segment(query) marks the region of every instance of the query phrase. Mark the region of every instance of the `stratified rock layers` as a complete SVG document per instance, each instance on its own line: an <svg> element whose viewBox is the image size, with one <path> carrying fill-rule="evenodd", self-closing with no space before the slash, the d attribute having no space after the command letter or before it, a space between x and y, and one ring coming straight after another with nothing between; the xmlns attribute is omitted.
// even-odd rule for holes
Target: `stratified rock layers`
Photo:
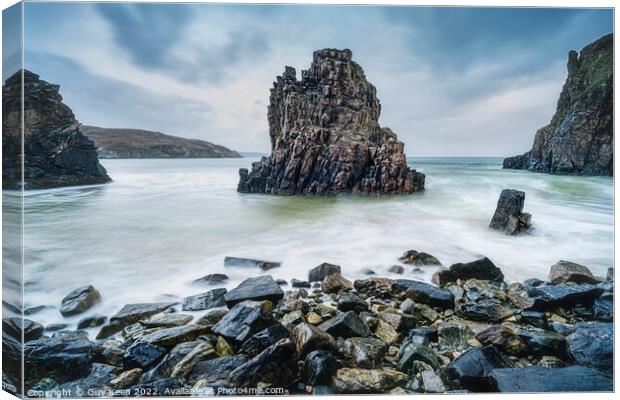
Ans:
<svg viewBox="0 0 620 400"><path fill-rule="evenodd" d="M23 69L7 79L3 87L3 189L17 189L21 188L22 116L23 116L23 176L26 189L36 189L63 186L104 183L110 180L103 166L99 164L95 144L82 134L79 123L70 108L63 103L58 86L39 79L39 75ZM22 75L23 77L23 114L22 111Z"/></svg>
<svg viewBox="0 0 620 400"><path fill-rule="evenodd" d="M297 81L294 67L286 67L283 75L278 77L271 91L268 115L272 150L271 155L252 165L252 170L241 169L238 192L288 195L297 194L331 195L341 193L389 194L410 193L424 189L424 175L408 168L403 144L389 128L381 128L378 122L381 108L374 86L367 80L361 67L351 59L352 55L350 50L325 49L314 52L310 69L302 71L301 80Z"/></svg>
<svg viewBox="0 0 620 400"><path fill-rule="evenodd" d="M520 169L557 174L594 175L613 176L613 35L609 34L586 46L579 54L575 51L569 52L568 63L568 76L557 104L557 110L550 123L537 131L532 149L524 154L504 159L503 168Z"/></svg>

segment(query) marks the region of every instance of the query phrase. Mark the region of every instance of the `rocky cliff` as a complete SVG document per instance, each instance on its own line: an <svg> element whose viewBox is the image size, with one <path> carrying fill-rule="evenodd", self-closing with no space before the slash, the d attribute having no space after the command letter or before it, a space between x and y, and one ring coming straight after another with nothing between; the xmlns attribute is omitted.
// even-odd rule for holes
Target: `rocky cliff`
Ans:
<svg viewBox="0 0 620 400"><path fill-rule="evenodd" d="M504 159L503 168L520 169L558 174L595 175L613 175L613 35L609 34L583 48L579 54L575 50L568 53L568 75L559 98L556 111L550 123L537 131L532 149L524 154Z"/></svg>
<svg viewBox="0 0 620 400"><path fill-rule="evenodd" d="M81 130L88 138L94 141L100 158L108 159L145 158L240 158L240 154L223 146L218 145L202 140L181 138L152 131L133 129L110 129L84 125Z"/></svg>
<svg viewBox="0 0 620 400"><path fill-rule="evenodd" d="M271 155L252 165L251 171L241 168L238 191L243 192L277 194L309 194L326 195L346 192L387 194L410 193L424 189L424 175L408 168L403 144L389 128L382 128L378 123L381 107L374 86L367 80L361 67L352 60L351 50L324 49L314 52L310 68L301 72L301 80L297 80L295 68L286 67L283 75L278 77L271 90L268 118L271 141Z"/></svg>
<svg viewBox="0 0 620 400"><path fill-rule="evenodd" d="M22 70L7 79L3 87L3 123L2 127L3 151L3 189L19 189L21 184L22 115L23 117L23 143L24 155L23 164L25 189L34 189L73 185L95 184L111 181L103 166L99 163L94 143L82 134L81 127L70 108L63 103L58 86L39 79L39 75L23 69L23 114L22 110Z"/></svg>

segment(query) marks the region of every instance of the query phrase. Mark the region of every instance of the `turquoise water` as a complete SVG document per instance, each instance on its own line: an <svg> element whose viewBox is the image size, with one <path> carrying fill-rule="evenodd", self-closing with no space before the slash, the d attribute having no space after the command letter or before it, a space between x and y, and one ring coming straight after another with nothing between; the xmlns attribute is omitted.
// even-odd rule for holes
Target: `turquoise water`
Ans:
<svg viewBox="0 0 620 400"><path fill-rule="evenodd" d="M262 274L257 270L223 268L223 260L226 255L282 261L283 267L269 271L276 278L306 278L308 269L322 262L341 264L345 276L351 279L363 277L362 268L372 268L378 275L391 276L387 271L405 250L414 249L434 254L446 265L469 261L484 255L492 259L504 272L509 281L534 277L545 278L551 265L561 259L582 263L601 276L613 263L613 182L611 178L554 176L501 169L501 158L410 158L410 165L427 174L427 191L407 196L379 197L280 197L236 193L239 167L249 167L253 159L246 159L102 160L114 182L106 185L26 192L25 201L25 258L26 306L49 305L54 306L31 317L45 323L65 321L57 311L61 298L70 290L85 284L93 284L102 294L104 301L91 311L110 316L126 303L152 301L171 296L185 297L206 290L189 284L192 280L209 273L221 272L231 276L230 287L249 276ZM487 228L499 195L504 187L526 191L525 210L533 215L534 230L530 234L517 237L506 236ZM422 274L414 273L412 267L406 267L405 277L429 281L436 268L425 268ZM18 208L5 206L3 218L13 218ZM4 191L5 204L16 194ZM67 320L74 324L83 315Z"/></svg>

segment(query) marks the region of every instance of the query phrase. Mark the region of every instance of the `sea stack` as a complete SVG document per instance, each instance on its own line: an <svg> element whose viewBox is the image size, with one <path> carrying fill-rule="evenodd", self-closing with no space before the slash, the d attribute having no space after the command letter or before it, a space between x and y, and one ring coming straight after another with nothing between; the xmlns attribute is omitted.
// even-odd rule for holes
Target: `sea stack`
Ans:
<svg viewBox="0 0 620 400"><path fill-rule="evenodd" d="M557 104L557 109L550 123L537 131L532 149L524 154L504 159L503 168L519 169L556 174L593 175L613 176L613 34L609 34L583 48L579 54L573 50L568 53L568 75Z"/></svg>
<svg viewBox="0 0 620 400"><path fill-rule="evenodd" d="M301 72L301 80L297 80L295 69L287 66L282 76L278 76L271 91L268 118L271 142L271 155L253 164L251 171L241 168L238 191L244 193L331 195L342 193L383 194L404 194L423 190L425 175L408 168L403 144L389 128L381 127L378 122L381 106L376 94L376 88L367 80L361 67L352 60L351 50L324 49L314 52L310 68Z"/></svg>
<svg viewBox="0 0 620 400"><path fill-rule="evenodd" d="M63 186L97 184L110 181L105 169L99 162L95 144L82 134L80 126L71 109L62 102L62 97L59 92L59 85L52 84L40 79L38 75L27 70L20 70L6 80L3 86L3 124L2 128L3 152L3 189L20 189L22 164L21 156L22 144L22 81L23 76L23 146L24 152L23 169L24 189L39 189Z"/></svg>

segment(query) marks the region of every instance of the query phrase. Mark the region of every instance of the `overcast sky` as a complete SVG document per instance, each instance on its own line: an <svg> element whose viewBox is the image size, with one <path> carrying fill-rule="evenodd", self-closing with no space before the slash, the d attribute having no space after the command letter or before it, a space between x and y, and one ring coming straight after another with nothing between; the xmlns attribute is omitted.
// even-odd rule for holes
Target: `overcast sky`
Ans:
<svg viewBox="0 0 620 400"><path fill-rule="evenodd" d="M611 10L476 8L203 5L197 4L127 4L25 3L25 66L50 82L61 84L61 93L81 123L109 127L143 128L180 136L203 139L243 151L269 151L267 104L271 83L289 64L299 71L308 67L314 50L327 47L348 48L376 88L382 106L381 125L391 127L405 144L409 156L507 156L529 150L536 130L551 119L566 73L567 51L579 48L613 30Z"/></svg>

